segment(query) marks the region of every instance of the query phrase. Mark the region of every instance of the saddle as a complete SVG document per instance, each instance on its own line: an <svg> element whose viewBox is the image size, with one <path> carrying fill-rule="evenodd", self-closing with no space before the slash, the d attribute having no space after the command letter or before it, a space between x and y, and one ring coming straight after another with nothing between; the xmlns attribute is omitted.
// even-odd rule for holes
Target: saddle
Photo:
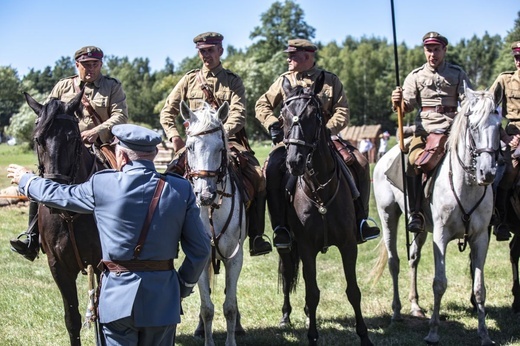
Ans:
<svg viewBox="0 0 520 346"><path fill-rule="evenodd" d="M229 149L230 149L229 162L231 168L231 172L238 186L244 203L247 210L254 198L257 190L255 187L259 184L259 174L251 163L248 157L242 152L230 144ZM186 177L186 152L183 148L169 164L165 172L175 173L184 177Z"/></svg>

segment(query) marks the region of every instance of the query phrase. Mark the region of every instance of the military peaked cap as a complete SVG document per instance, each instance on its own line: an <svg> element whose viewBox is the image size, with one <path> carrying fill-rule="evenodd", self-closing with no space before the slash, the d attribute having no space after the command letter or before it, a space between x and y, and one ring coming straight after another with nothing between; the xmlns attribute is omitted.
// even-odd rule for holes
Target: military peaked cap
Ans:
<svg viewBox="0 0 520 346"><path fill-rule="evenodd" d="M288 48L283 51L287 53L301 51L315 52L318 48L316 48L318 47L308 40L304 39L293 39L288 41Z"/></svg>
<svg viewBox="0 0 520 346"><path fill-rule="evenodd" d="M423 45L434 44L440 44L444 46L448 45L448 39L440 34L436 32L429 32L423 36Z"/></svg>
<svg viewBox="0 0 520 346"><path fill-rule="evenodd" d="M111 132L117 139L116 143L121 146L135 151L148 152L152 152L156 150L156 146L162 141L161 136L155 131L133 124L119 124L113 126Z"/></svg>
<svg viewBox="0 0 520 346"><path fill-rule="evenodd" d="M512 55L517 56L515 55L520 55L520 41L515 41L517 42L512 43L511 47L512 51Z"/></svg>
<svg viewBox="0 0 520 346"><path fill-rule="evenodd" d="M102 60L103 56L104 56L103 52L100 48L93 46L85 46L87 47L83 47L76 51L74 56L75 60L79 62L91 60Z"/></svg>
<svg viewBox="0 0 520 346"><path fill-rule="evenodd" d="M224 36L218 33L214 32L207 32L197 35L193 40L193 41L196 45L197 50L198 49L203 48L208 48L222 43Z"/></svg>

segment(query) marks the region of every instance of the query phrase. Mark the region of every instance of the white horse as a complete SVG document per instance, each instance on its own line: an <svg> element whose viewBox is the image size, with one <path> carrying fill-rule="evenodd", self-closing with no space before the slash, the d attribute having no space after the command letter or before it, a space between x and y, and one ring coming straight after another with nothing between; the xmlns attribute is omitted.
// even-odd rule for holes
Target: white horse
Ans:
<svg viewBox="0 0 520 346"><path fill-rule="evenodd" d="M181 102L181 114L188 123L186 130L186 173L193 186L197 202L200 207L201 218L211 236L212 242L212 255L198 282L201 300L200 315L204 325L205 346L214 345L212 330L212 322L214 314L214 306L211 300L210 282L214 272L218 274L220 262L224 263L226 275L225 296L223 307L227 325L227 333L226 346L236 346L235 334L236 328L243 329L239 325L239 315L237 301L237 282L243 265L243 244L246 234L246 223L245 208L235 180L232 176L228 156L228 144L222 121L226 119L229 109L227 101L216 112L207 104L202 108L192 113L186 103Z"/></svg>
<svg viewBox="0 0 520 346"><path fill-rule="evenodd" d="M434 306L430 322L430 331L424 340L428 343L438 343L439 311L442 297L447 287L445 264L446 246L451 240L458 239L459 250L463 251L468 243L470 248L471 269L473 278L472 300L478 313L478 332L483 346L492 344L485 322L485 305L486 292L483 273L488 247L488 230L493 208L493 192L491 187L496 173L496 158L500 141L499 137L500 117L496 111L492 96L489 92L465 89L466 98L462 105L462 109L453 122L446 155L433 177L433 191L423 206L426 218L426 229L433 232L435 275L433 282ZM400 183L390 183L387 174L389 168L400 155L400 148L396 145L377 163L373 174L375 198L383 229L383 239L386 249L381 252L378 265L380 275L387 258L393 281L393 320L401 320L401 305L398 288L399 261L397 250L397 224L405 203L402 190L396 187ZM425 316L418 303L417 284L417 268L421 255L420 251L427 237L427 232L423 232L415 237L411 244L409 261L411 282L410 296L412 316Z"/></svg>

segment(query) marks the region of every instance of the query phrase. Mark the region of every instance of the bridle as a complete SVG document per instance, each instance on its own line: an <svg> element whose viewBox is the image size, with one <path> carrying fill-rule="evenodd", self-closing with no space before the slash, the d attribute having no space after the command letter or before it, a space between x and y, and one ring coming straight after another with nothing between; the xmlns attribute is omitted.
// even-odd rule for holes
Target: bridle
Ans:
<svg viewBox="0 0 520 346"><path fill-rule="evenodd" d="M228 166L227 153L225 146L221 150L221 162L219 167L215 170L194 170L190 167L188 157L186 154L186 178L192 182L195 177L195 179L201 177L208 178L217 177L217 183L222 182L226 174ZM192 134L193 133L189 133L190 136L195 137L213 133L219 131L221 132L221 136L223 143L225 136L223 126L219 126L211 129ZM189 151L189 147L185 150Z"/></svg>
<svg viewBox="0 0 520 346"><path fill-rule="evenodd" d="M498 160L499 151L498 144L496 148L484 147L478 148L474 137L474 133L479 132L478 126L471 126L468 117L474 113L470 110L463 114L466 118L465 141L464 145L469 148L470 158L470 164L466 165L461 158L457 150L455 153L459 164L463 170L469 177L472 182L476 182L477 158L483 153L495 154L495 160ZM453 180L452 160L449 160L449 181L451 190L462 214L462 220L465 230L463 238L458 240L458 248L460 252L463 252L466 248L469 235L469 226L472 214L478 207L484 199L487 191L488 185L485 186L481 197L469 211L465 209L460 198L455 191ZM489 114L498 114L496 108Z"/></svg>
<svg viewBox="0 0 520 346"><path fill-rule="evenodd" d="M467 140L466 146L468 147L470 155L470 164L468 165L464 163L464 162L457 151L456 154L457 160L462 168L468 175L472 181L476 181L476 170L477 158L483 153L488 153L494 155L497 161L499 153L498 143L497 148L489 147L484 147L478 148L475 140L474 133L480 132L478 126L471 126L469 120L469 116L473 114L473 111L469 110L463 115L467 118L467 125L465 130L466 136L463 137ZM490 114L498 114L498 112L495 108Z"/></svg>
<svg viewBox="0 0 520 346"><path fill-rule="evenodd" d="M212 253L211 258L212 266L215 274L219 274L220 270L220 262L215 255L218 253L222 259L231 259L237 254L240 248L241 240L239 236L236 248L230 256L226 257L221 251L219 247L219 241L228 228L232 220L235 200L236 188L234 182L229 182L231 186L231 193L225 193L226 188L228 168L228 160L224 129L222 125L196 133L191 133L187 130L187 134L192 137L202 136L220 131L223 146L221 150L221 162L219 167L215 170L193 170L189 164L188 155L186 155L186 177L193 185L193 179L202 178L210 178L217 177L217 185L221 184L222 188L217 190L218 198L218 202L212 203L209 209L209 220L211 236ZM219 209L223 202L223 198L231 198L232 203L230 212L221 231L217 235L214 227L213 218L213 214L216 209ZM244 207L243 203L240 203L239 221L241 224L242 211ZM187 152L191 149L186 148Z"/></svg>
<svg viewBox="0 0 520 346"><path fill-rule="evenodd" d="M320 102L314 93L304 93L287 98L283 104L283 111L289 114L285 117L290 117L292 121L290 127L286 132L286 137L283 141L287 148L290 145L295 145L310 148L310 151L307 156L306 161L306 167L309 172L309 174L314 175L314 171L312 167L312 157L318 145L319 137L320 139L322 125L324 120ZM304 139L305 139L305 134L301 122L302 117L305 111L311 104L316 108L316 112L313 115L317 121L316 129L311 143L299 139L291 138L291 135L295 129L299 129ZM293 101L303 99L308 100L302 108L299 114L294 114L288 105Z"/></svg>
<svg viewBox="0 0 520 346"><path fill-rule="evenodd" d="M45 178L50 179L54 181L63 182L67 184L73 184L75 180L79 167L80 160L81 156L82 146L81 138L78 130L78 139L74 141L74 157L75 161L71 166L70 172L67 174L58 173L46 172L45 167L45 163L42 161L46 150L44 143L41 143L41 139L46 135L35 136L34 139L38 160L38 167L39 175ZM78 124L78 120L75 116L67 114L60 114L55 116L55 119L60 120L64 120L71 121Z"/></svg>
<svg viewBox="0 0 520 346"><path fill-rule="evenodd" d="M74 153L73 157L75 161L71 166L70 172L67 174L46 172L45 167L44 156L47 148L42 141L48 129L39 132L40 135L34 137L38 160L38 167L39 175L43 177L51 180L68 184L74 184L79 169L83 145L78 127L78 138L74 142ZM77 263L80 270L83 275L87 274L85 266L81 258L75 237L74 226L74 221L82 214L69 212L64 210L58 210L58 214L67 225L68 232ZM55 116L53 120L62 120L71 121L77 124L78 120L75 116L67 114L60 114ZM51 207L51 213L56 213Z"/></svg>

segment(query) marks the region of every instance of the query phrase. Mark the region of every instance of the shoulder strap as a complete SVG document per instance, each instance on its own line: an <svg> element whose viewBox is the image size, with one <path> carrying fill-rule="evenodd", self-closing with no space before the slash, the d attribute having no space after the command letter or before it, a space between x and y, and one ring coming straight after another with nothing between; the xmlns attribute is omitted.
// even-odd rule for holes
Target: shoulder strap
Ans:
<svg viewBox="0 0 520 346"><path fill-rule="evenodd" d="M218 109L220 106L216 100L203 75L202 70L198 70L200 71L197 71L196 76L197 82L199 82L201 88L205 95L207 101L210 105L216 109Z"/></svg>
<svg viewBox="0 0 520 346"><path fill-rule="evenodd" d="M83 106L85 107L87 111L91 116L95 126L97 126L103 123L102 119L92 106L90 102L87 97L83 93L82 102ZM81 92L77 84L73 80L73 85L76 92L77 93Z"/></svg>
<svg viewBox="0 0 520 346"><path fill-rule="evenodd" d="M160 196L164 187L165 180L164 176L161 175L159 180L156 186L155 191L153 197L149 206L147 215L141 231L137 245L134 250L133 259L137 259L143 248L145 239L146 239L150 224L155 210L160 198Z"/></svg>

